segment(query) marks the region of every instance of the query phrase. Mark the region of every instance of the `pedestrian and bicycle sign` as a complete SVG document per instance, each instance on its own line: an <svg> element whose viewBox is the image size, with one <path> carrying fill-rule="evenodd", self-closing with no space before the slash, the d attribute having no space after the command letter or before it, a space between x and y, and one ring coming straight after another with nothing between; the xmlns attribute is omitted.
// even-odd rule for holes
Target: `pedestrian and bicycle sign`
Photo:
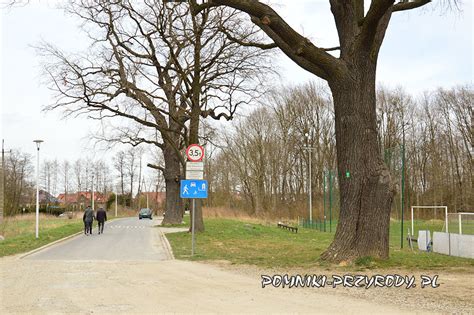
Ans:
<svg viewBox="0 0 474 315"><path fill-rule="evenodd" d="M208 185L207 180L181 180L180 195L181 198L187 198L200 199L207 198L208 196Z"/></svg>

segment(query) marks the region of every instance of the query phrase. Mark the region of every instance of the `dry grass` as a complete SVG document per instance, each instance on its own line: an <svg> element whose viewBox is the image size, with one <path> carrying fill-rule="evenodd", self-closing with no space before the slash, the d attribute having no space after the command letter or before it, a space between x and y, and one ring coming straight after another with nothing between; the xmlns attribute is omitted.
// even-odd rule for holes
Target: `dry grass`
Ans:
<svg viewBox="0 0 474 315"><path fill-rule="evenodd" d="M59 217L42 214L39 217L39 237L35 238L36 214L20 215L13 217L7 217L0 225L0 232L5 238L0 244L0 257L26 252L83 230L82 214L78 211L73 218L69 219L67 216Z"/></svg>
<svg viewBox="0 0 474 315"><path fill-rule="evenodd" d="M117 217L133 217L138 215L138 211L140 210L134 210L127 208L120 208L119 206L117 213ZM115 209L113 206L107 213L108 217L113 218L115 217Z"/></svg>
<svg viewBox="0 0 474 315"><path fill-rule="evenodd" d="M0 234L6 238L13 237L22 234L35 231L36 214L27 214L25 215L20 215L12 217L5 217L0 225ZM58 217L50 215L42 214L39 215L39 223L40 229L50 229L64 225L66 223L77 222L83 218L78 213L74 213L73 218L69 219L66 217Z"/></svg>
<svg viewBox="0 0 474 315"><path fill-rule="evenodd" d="M203 214L204 218L216 218L233 219L244 222L261 224L270 225L274 224L279 221L293 224L297 224L297 220L291 219L288 217L284 217L276 215L272 213L264 213L257 215L252 215L248 213L243 210L237 209L233 209L222 207L203 207Z"/></svg>
<svg viewBox="0 0 474 315"><path fill-rule="evenodd" d="M0 235L4 236L5 238L14 236L28 232L34 232L36 216L35 213L28 213L30 214L20 215L9 217L10 216L4 217L3 221L0 225ZM76 211L72 213L72 218L69 220L67 216L63 217L58 217L41 213L39 215L40 229L48 229L58 227L68 223L82 221L83 211ZM133 217L138 214L138 210L131 210L133 209L118 207L118 217ZM110 209L107 213L110 218L111 219L115 217L115 209Z"/></svg>

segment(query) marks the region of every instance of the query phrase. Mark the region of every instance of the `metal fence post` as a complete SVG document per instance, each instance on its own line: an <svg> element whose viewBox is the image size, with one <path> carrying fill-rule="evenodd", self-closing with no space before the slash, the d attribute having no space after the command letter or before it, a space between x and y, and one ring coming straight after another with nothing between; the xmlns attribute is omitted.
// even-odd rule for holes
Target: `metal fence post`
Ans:
<svg viewBox="0 0 474 315"><path fill-rule="evenodd" d="M332 232L332 172L333 171L329 170L329 213L330 211L329 218L329 231Z"/></svg>

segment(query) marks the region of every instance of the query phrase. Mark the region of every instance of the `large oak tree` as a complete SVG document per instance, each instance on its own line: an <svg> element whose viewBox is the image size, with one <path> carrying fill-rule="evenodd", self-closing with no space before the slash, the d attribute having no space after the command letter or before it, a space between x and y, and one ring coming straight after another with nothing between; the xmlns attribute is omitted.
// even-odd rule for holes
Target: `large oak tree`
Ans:
<svg viewBox="0 0 474 315"><path fill-rule="evenodd" d="M339 40L339 47L325 49L318 46L297 32L270 6L256 0L209 0L200 5L200 9L216 6L228 6L242 11L248 14L254 24L261 28L287 56L304 69L327 81L332 93L334 102L337 156L341 201L340 219L334 240L328 249L321 255L325 259L336 262L353 260L359 257L370 256L387 259L389 251L389 229L390 211L395 189L390 173L381 156L377 139L376 100L376 71L379 52L392 14L417 8L427 4L431 0L402 0L398 2L394 0L371 0L367 11L363 0L330 0L331 12L334 18ZM339 58L330 54L328 50L340 50ZM351 176L341 176L347 173Z"/></svg>
<svg viewBox="0 0 474 315"><path fill-rule="evenodd" d="M183 6L151 0L141 2L125 1L76 0L67 5L67 10L84 21L84 27L93 43L86 54L74 55L67 54L49 44L43 44L38 51L46 57L45 69L57 100L46 109L61 109L67 114L85 114L102 122L112 120L117 133L108 138L136 146L142 143L150 144L159 148L163 154L164 165L149 165L163 172L166 186L166 215L163 223L180 223L182 219L182 202L179 196L179 180L184 178L183 169L185 164L182 152L186 145L199 142L199 125L201 118L232 119L237 107L250 101L261 93L262 75L269 72L270 67L264 65L267 53L254 47L245 47L235 42L244 39L258 39L256 27L251 24L245 26L238 11L227 8L212 8L195 12L194 6ZM198 206L195 223L198 231L204 230L202 214Z"/></svg>

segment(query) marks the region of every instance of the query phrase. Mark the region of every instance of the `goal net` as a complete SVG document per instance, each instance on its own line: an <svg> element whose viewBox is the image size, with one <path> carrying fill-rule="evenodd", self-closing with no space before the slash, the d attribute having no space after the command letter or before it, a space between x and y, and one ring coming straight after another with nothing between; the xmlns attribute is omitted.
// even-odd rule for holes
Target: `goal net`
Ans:
<svg viewBox="0 0 474 315"><path fill-rule="evenodd" d="M449 232L448 217L448 210L447 206L411 206L411 233L415 238L419 230L440 231Z"/></svg>
<svg viewBox="0 0 474 315"><path fill-rule="evenodd" d="M465 234L474 235L474 213L470 212L460 212L456 213L448 213L448 223L449 231L452 233Z"/></svg>

